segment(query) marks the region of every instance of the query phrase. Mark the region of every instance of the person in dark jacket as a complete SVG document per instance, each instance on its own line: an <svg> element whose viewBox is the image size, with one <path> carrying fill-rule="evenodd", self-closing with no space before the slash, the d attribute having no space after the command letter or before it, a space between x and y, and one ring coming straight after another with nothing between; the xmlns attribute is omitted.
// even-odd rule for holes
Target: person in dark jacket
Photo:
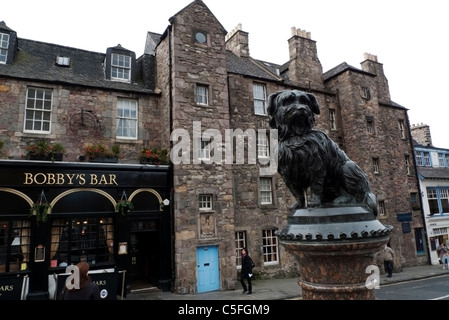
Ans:
<svg viewBox="0 0 449 320"><path fill-rule="evenodd" d="M88 274L89 268L89 264L86 262L81 262L76 265L79 270L79 280L80 282L79 289L70 289L64 286L63 292L60 297L60 300L101 300L100 294L100 290L97 284L91 280L91 278Z"/></svg>
<svg viewBox="0 0 449 320"><path fill-rule="evenodd" d="M252 269L254 266L254 264L250 256L249 256L246 247L241 250L242 259L241 266L241 270L240 281L242 285L243 289L243 293L252 294L252 284L251 279L253 275L252 273ZM246 279L248 283L248 286L246 285L245 280Z"/></svg>

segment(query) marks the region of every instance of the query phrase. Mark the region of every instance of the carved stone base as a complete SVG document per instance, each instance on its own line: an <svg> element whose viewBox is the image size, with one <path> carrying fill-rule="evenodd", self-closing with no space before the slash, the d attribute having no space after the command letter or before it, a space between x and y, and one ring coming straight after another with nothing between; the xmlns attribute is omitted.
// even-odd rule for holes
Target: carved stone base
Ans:
<svg viewBox="0 0 449 320"><path fill-rule="evenodd" d="M377 266L372 265L375 254L381 250L388 241L392 226L384 226L362 207L341 207L337 208L323 208L295 210L287 220L294 223L278 233L282 245L299 260L300 274L299 284L302 289L303 300L375 300L375 289L371 280L378 281L376 270Z"/></svg>

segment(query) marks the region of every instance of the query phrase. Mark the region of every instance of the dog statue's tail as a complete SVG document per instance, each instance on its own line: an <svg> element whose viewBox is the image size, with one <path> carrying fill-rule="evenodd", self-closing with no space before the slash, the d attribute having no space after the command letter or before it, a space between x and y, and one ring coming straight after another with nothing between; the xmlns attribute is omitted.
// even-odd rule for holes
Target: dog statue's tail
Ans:
<svg viewBox="0 0 449 320"><path fill-rule="evenodd" d="M371 192L369 192L366 194L365 201L364 201L368 207L369 208L371 209L375 217L376 215L377 217L377 203L375 195Z"/></svg>

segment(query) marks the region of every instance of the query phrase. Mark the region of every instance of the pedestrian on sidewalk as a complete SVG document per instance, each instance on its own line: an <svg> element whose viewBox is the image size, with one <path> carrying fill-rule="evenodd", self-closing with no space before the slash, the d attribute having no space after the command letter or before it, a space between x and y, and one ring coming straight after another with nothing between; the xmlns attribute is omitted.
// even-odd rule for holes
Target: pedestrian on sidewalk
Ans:
<svg viewBox="0 0 449 320"><path fill-rule="evenodd" d="M387 277L390 278L392 277L393 270L394 264L393 266L394 256L394 251L386 244L385 243L383 255L384 267L386 273L388 274Z"/></svg>
<svg viewBox="0 0 449 320"><path fill-rule="evenodd" d="M246 248L242 248L241 253L242 258L241 267L240 281L243 288L243 293L252 294L252 283L251 279L253 275L252 270L254 266L255 266L253 261L249 255ZM246 285L245 280L247 281L248 285Z"/></svg>
<svg viewBox="0 0 449 320"><path fill-rule="evenodd" d="M438 252L440 259L440 264L443 264L443 269L446 269L447 263L446 259L447 259L448 250L447 249L444 242L442 242L438 248Z"/></svg>

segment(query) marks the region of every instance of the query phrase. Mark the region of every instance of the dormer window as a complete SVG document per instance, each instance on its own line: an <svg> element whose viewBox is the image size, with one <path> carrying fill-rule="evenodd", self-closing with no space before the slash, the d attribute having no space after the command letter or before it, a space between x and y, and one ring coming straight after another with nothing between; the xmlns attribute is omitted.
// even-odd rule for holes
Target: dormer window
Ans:
<svg viewBox="0 0 449 320"><path fill-rule="evenodd" d="M66 67L70 66L70 59L69 57L65 57L57 56L56 59L56 64L60 66L66 66Z"/></svg>
<svg viewBox="0 0 449 320"><path fill-rule="evenodd" d="M131 57L129 56L118 54L114 54L113 52L112 56L111 71L111 79L114 80L125 81L129 82L131 78L130 79L131 73Z"/></svg>
<svg viewBox="0 0 449 320"><path fill-rule="evenodd" d="M2 64L6 64L8 55L8 51L10 38L9 34L1 33L0 34L0 63Z"/></svg>

